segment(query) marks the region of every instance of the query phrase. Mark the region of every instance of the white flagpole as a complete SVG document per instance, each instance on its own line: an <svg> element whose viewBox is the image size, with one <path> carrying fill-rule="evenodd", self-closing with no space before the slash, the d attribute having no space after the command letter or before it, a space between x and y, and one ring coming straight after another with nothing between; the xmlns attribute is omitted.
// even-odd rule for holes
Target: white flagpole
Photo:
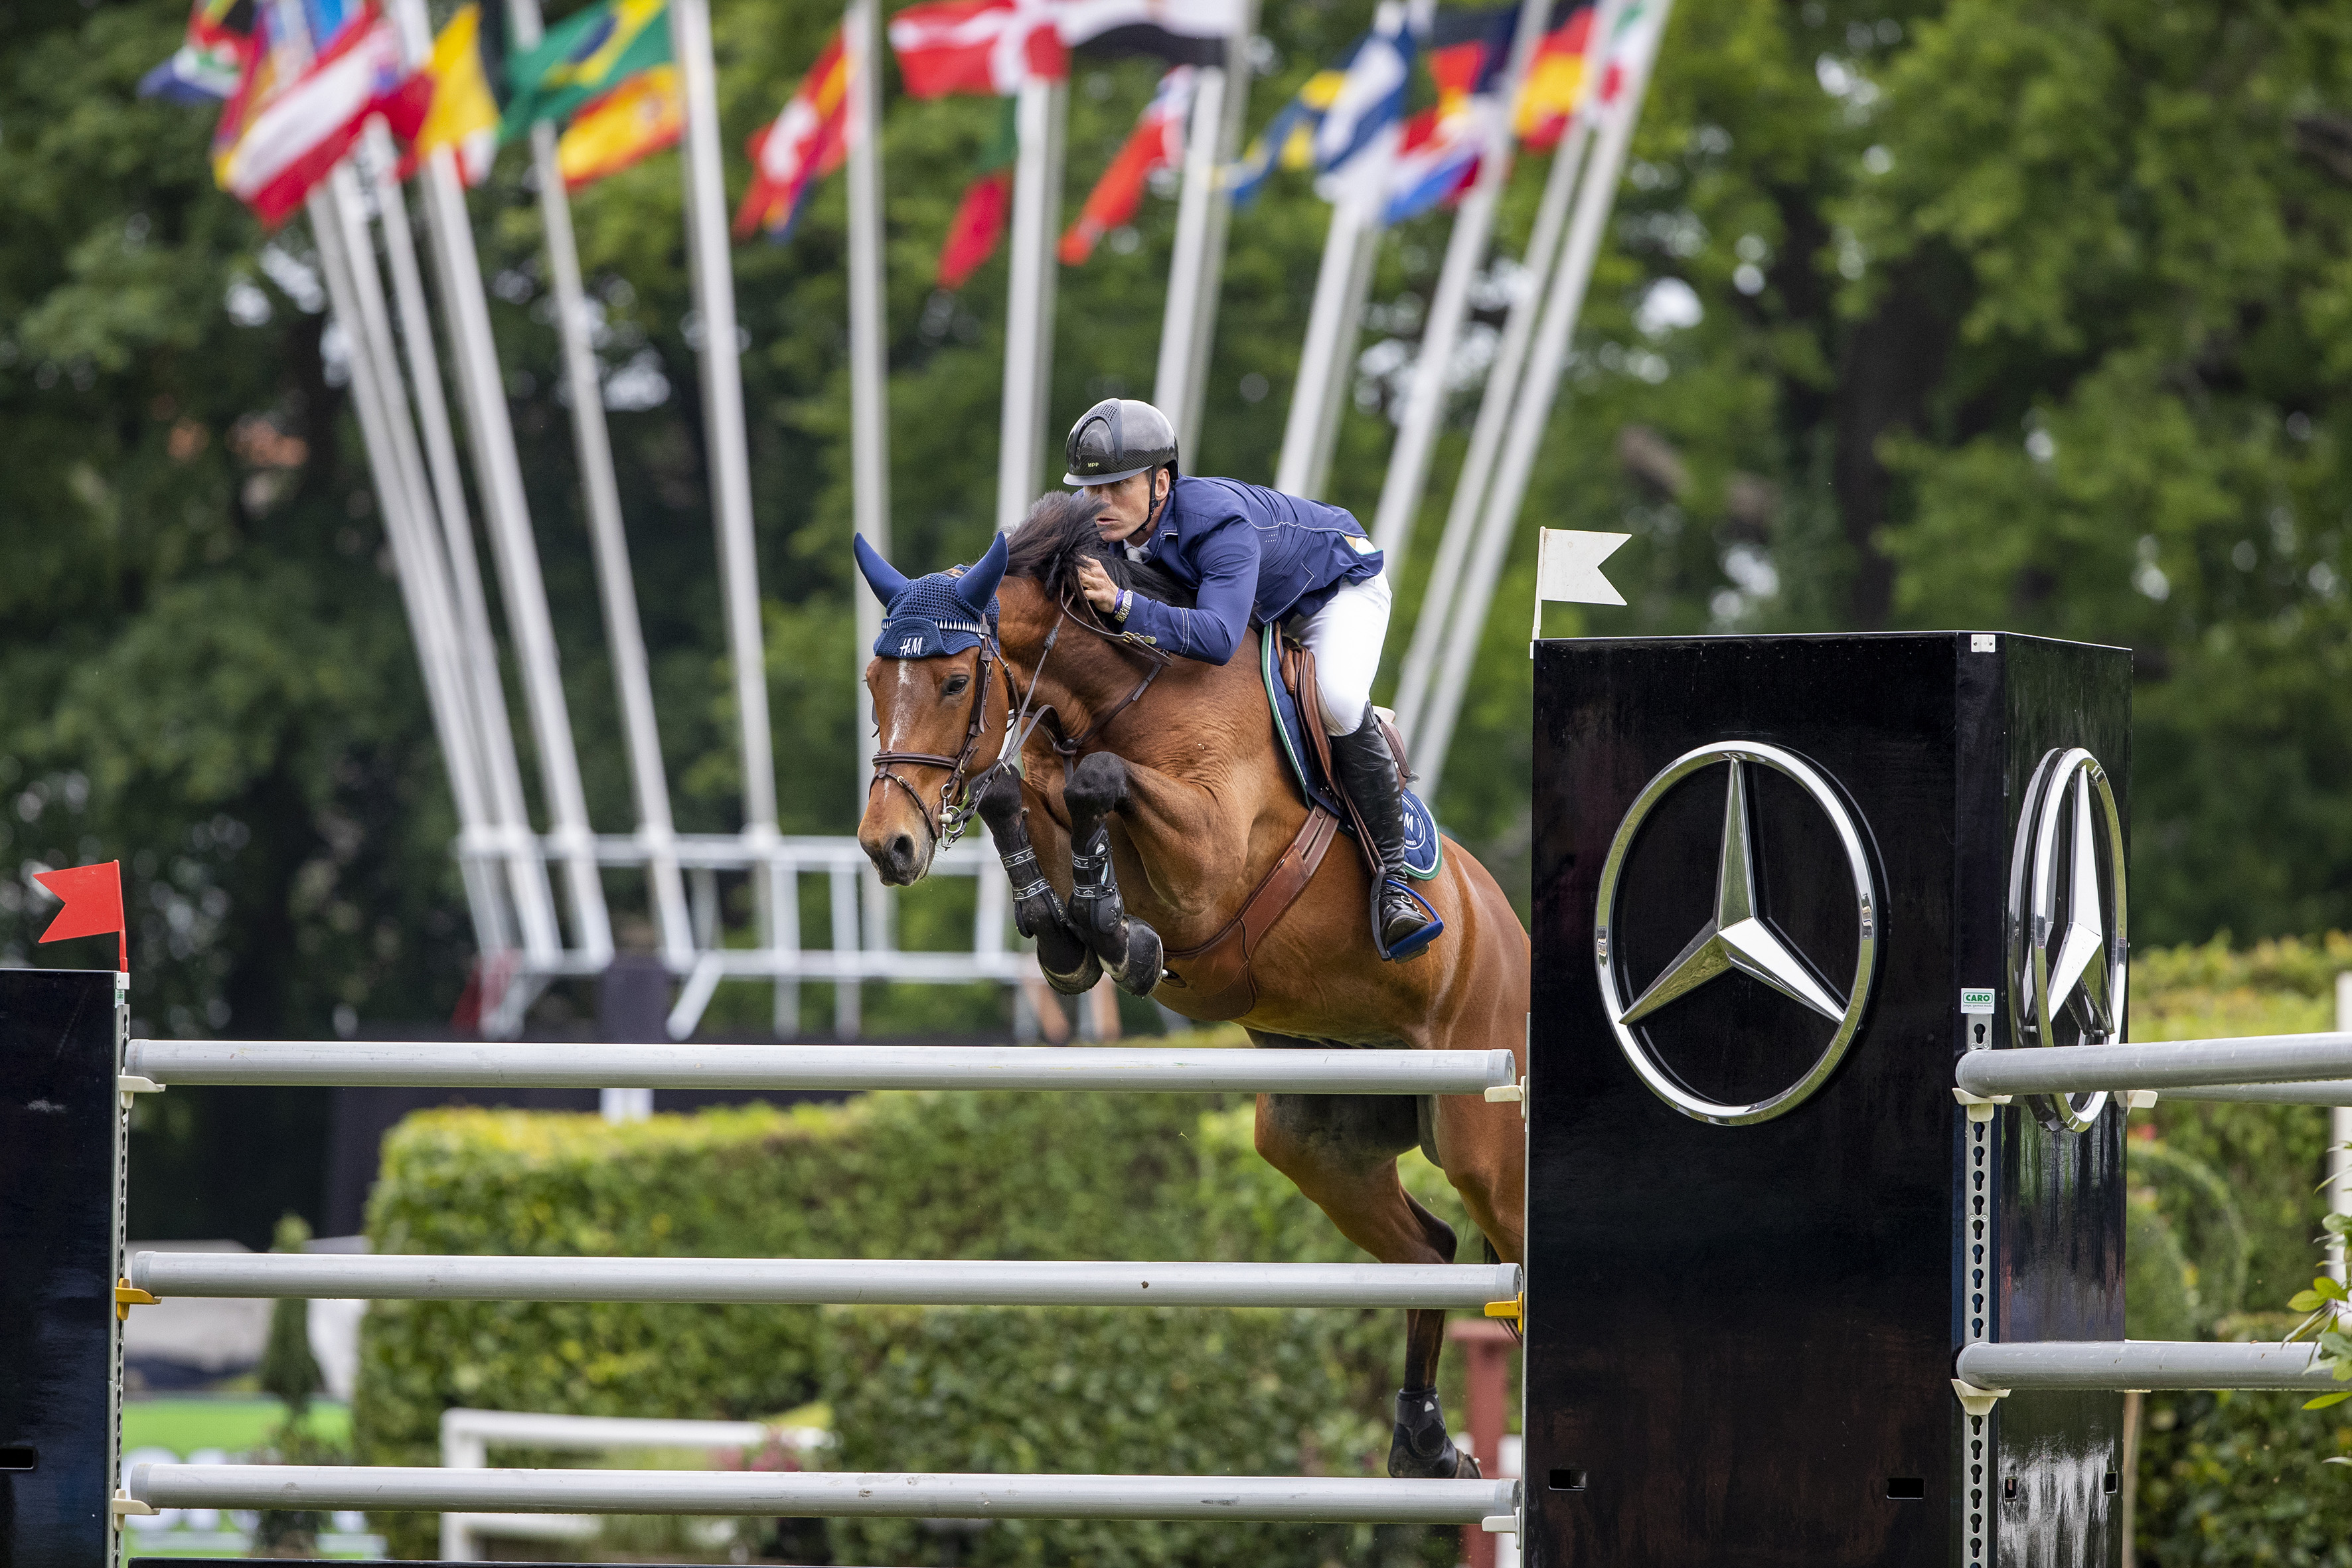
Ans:
<svg viewBox="0 0 2352 1568"><path fill-rule="evenodd" d="M1223 172L1235 153L1247 104L1250 76L1248 47L1257 17L1257 0L1243 0L1234 34L1226 41L1226 65L1197 67L1153 400L1177 428L1180 451L1191 457L1198 441L1217 310L1231 204Z"/></svg>
<svg viewBox="0 0 2352 1568"><path fill-rule="evenodd" d="M762 945L773 947L782 866L777 859L777 797L756 562L748 452L709 15L707 0L670 0L668 19L685 99L683 156L688 248L695 305L703 330L700 354L709 485L719 543L743 760L746 845L765 861L762 873L752 878Z"/></svg>
<svg viewBox="0 0 2352 1568"><path fill-rule="evenodd" d="M407 412L388 403L378 342L363 307L354 263L373 268L373 258L352 255L352 217L344 204L357 196L346 170L341 169L310 194L307 208L331 302L350 353L351 388L435 725L459 816L461 836L482 834L486 816L473 725L446 586L430 545L432 525L421 498L399 458L393 425ZM510 947L501 903L481 863L467 856L461 862L478 943L487 953Z"/></svg>
<svg viewBox="0 0 2352 1568"><path fill-rule="evenodd" d="M1430 793L1435 792L1505 554L1522 504L1555 397L1670 9L1672 0L1653 0L1658 5L1650 37L1625 63L1624 102L1609 110L1596 140L1591 170L1584 182L1531 353L1528 374L1485 510L1426 717L1423 763Z"/></svg>
<svg viewBox="0 0 2352 1568"><path fill-rule="evenodd" d="M877 0L852 0L844 16L844 37L849 68L846 179L849 208L849 296L853 488L853 512L856 530L887 559L892 548L887 453L887 350L878 104L879 26ZM853 655L858 677L858 795L862 810L875 748L873 708L862 677L882 618L881 604L860 586L853 588L857 644Z"/></svg>
<svg viewBox="0 0 2352 1568"><path fill-rule="evenodd" d="M1517 137L1513 122L1528 68L1543 37L1551 0L1522 0L1507 60L1497 84L1495 123L1488 125L1475 183L1459 205L1426 322L1408 395L1375 516L1371 538L1401 569L1409 551L1438 429L1445 409L1448 373L1466 314L1470 286L1485 260L1497 207L1510 177Z"/></svg>
<svg viewBox="0 0 2352 1568"><path fill-rule="evenodd" d="M1018 153L1014 181L996 519L1001 532L1016 528L1037 492L1053 359L1055 308L1058 265L1055 251L1062 202L1063 132L1066 108L1066 82L1029 77L1022 82L1017 99Z"/></svg>
<svg viewBox="0 0 2352 1568"><path fill-rule="evenodd" d="M644 643L627 547L574 233L558 161L556 129L543 122L531 127L531 144L574 439L608 646L613 662L627 750L638 839L647 857L649 901L665 959L675 969L691 964L694 951ZM527 49L541 37L536 0L517 0L512 8L517 43Z"/></svg>
<svg viewBox="0 0 2352 1568"><path fill-rule="evenodd" d="M1507 314L1503 336L1487 378L1467 453L1457 479L1429 584L1423 594L1397 692L1398 726L1412 755L1421 756L1420 723L1458 595L1462 571L1470 551L1492 471L1520 387L1526 359L1591 141L1590 116L1576 112L1554 154L1523 261L1519 289ZM1620 0L1603 0L1588 37L1588 57L1593 59L1621 11ZM1580 99L1597 79L1597 72L1587 71Z"/></svg>
<svg viewBox="0 0 2352 1568"><path fill-rule="evenodd" d="M1274 488L1286 493L1318 499L1324 488L1350 381L1349 372L1377 250L1396 129L1391 127L1328 178L1339 184L1279 454Z"/></svg>

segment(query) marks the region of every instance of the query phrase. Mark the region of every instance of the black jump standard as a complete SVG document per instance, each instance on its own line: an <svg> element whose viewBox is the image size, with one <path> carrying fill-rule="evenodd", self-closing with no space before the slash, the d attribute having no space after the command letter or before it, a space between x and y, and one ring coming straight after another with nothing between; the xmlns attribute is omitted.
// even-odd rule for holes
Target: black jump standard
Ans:
<svg viewBox="0 0 2352 1568"><path fill-rule="evenodd" d="M2116 1563L2121 1395L2042 1392L1962 1403L1950 1378L1955 1353L1970 1342L2123 1338L2122 1110L2095 1097L2045 1100L2004 1117L1956 1101L1953 1062L1968 1050L2122 1038L2130 693L2127 652L2000 635L1964 634L1546 641L1535 648L1535 986L1531 1024L1525 1559L1530 1568L1939 1568Z"/></svg>

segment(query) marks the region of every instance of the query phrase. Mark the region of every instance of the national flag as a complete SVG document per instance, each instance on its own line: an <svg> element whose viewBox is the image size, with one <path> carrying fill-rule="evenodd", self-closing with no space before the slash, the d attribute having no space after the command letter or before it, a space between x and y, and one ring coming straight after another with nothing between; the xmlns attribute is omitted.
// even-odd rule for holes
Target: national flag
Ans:
<svg viewBox="0 0 2352 1568"><path fill-rule="evenodd" d="M142 78L136 91L140 98L159 97L175 102L202 103L224 100L232 96L242 76L246 46L254 30L255 0L194 0L182 43L173 54Z"/></svg>
<svg viewBox="0 0 2352 1568"><path fill-rule="evenodd" d="M1055 6L1047 0L929 0L901 11L890 20L888 35L910 97L929 98L956 93L1012 94L1028 79L1060 79L1067 75L1067 52L1057 30Z"/></svg>
<svg viewBox="0 0 2352 1568"><path fill-rule="evenodd" d="M1062 0L1055 9L1056 29L1063 43L1075 51L1101 58L1144 54L1176 64L1205 66L1226 64L1230 44L1244 25L1243 0Z"/></svg>
<svg viewBox="0 0 2352 1568"><path fill-rule="evenodd" d="M1514 117L1514 130L1528 148L1541 152L1557 145L1575 112L1584 77L1585 60L1594 17L1591 5L1579 6L1557 27L1546 34L1530 63Z"/></svg>
<svg viewBox="0 0 2352 1568"><path fill-rule="evenodd" d="M1342 68L1341 85L1317 125L1314 141L1316 170L1327 174L1338 170L1402 115L1415 44L1401 0L1381 0L1372 30L1358 42Z"/></svg>
<svg viewBox="0 0 2352 1568"><path fill-rule="evenodd" d="M43 942L110 933L118 935L118 968L127 974L127 929L122 900L119 860L92 865L34 873L34 879L63 902L64 907L37 941Z"/></svg>
<svg viewBox="0 0 2352 1568"><path fill-rule="evenodd" d="M264 95L257 72L250 69L223 121L226 128L235 114L242 132L215 159L215 174L222 187L244 201L271 227L283 222L352 146L367 117L380 113L397 138L413 141L426 114L431 90L430 78L409 70L396 27L368 8L358 11L299 76Z"/></svg>
<svg viewBox="0 0 2352 1568"><path fill-rule="evenodd" d="M431 107L416 142L416 154L421 157L443 146L452 148L464 183L477 185L488 174L499 141L501 108L499 95L506 86L506 26L504 0L490 0L487 14L479 3L462 5L437 37L425 71L434 83Z"/></svg>
<svg viewBox="0 0 2352 1568"><path fill-rule="evenodd" d="M674 60L666 0L603 0L548 31L538 47L510 58L507 76L512 93L502 118L502 138L511 138L539 121L562 122L632 76Z"/></svg>
<svg viewBox="0 0 2352 1568"><path fill-rule="evenodd" d="M658 65L629 77L611 91L585 104L572 117L558 142L558 164L568 192L616 173L654 153L677 144L684 124L684 90L677 65Z"/></svg>
<svg viewBox="0 0 2352 1568"><path fill-rule="evenodd" d="M1615 17L1609 37L1599 43L1599 77L1582 110L1596 119L1621 110L1628 101L1624 90L1636 69L1646 72L1661 40L1663 16L1657 0L1630 0Z"/></svg>
<svg viewBox="0 0 2352 1568"><path fill-rule="evenodd" d="M1006 102L996 131L979 159L979 175L966 190L954 215L939 261L937 279L940 289L956 290L993 254L1006 225L1018 140L1015 105Z"/></svg>
<svg viewBox="0 0 2352 1568"><path fill-rule="evenodd" d="M1484 13L1440 13L1425 60L1439 94L1436 103L1406 121L1389 176L1384 224L1393 225L1457 198L1475 181L1483 154L1500 132L1501 109L1498 99L1517 14L1507 8Z"/></svg>
<svg viewBox="0 0 2352 1568"><path fill-rule="evenodd" d="M1315 73L1251 143L1241 160L1226 168L1223 178L1235 205L1247 206L1276 169L1331 173L1370 142L1402 112L1412 47L1403 8L1393 0L1382 0L1373 30L1357 40L1340 65Z"/></svg>
<svg viewBox="0 0 2352 1568"><path fill-rule="evenodd" d="M752 134L748 146L754 176L736 216L734 232L740 240L762 228L777 242L788 236L816 183L839 167L845 157L852 69L843 34L837 29L775 120Z"/></svg>
<svg viewBox="0 0 2352 1568"><path fill-rule="evenodd" d="M1088 195L1079 216L1061 239L1058 253L1062 264L1075 266L1087 262L1103 234L1131 220L1139 209L1145 185L1152 171L1181 165L1183 156L1186 127L1194 93L1196 68L1181 64L1165 74L1132 133Z"/></svg>

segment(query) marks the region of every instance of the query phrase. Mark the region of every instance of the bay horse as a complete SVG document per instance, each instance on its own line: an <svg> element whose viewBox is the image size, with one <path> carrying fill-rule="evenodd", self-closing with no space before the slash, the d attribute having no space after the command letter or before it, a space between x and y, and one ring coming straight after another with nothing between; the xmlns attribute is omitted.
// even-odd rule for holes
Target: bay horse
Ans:
<svg viewBox="0 0 2352 1568"><path fill-rule="evenodd" d="M1099 541L1093 505L1076 494L1049 493L970 570L908 582L859 542L860 566L893 619L923 633L941 619L961 628L961 652L874 658L866 671L880 741L858 838L887 884L913 884L975 809L985 818L1013 884L1016 920L1057 991L1088 991L1102 973L1190 1018L1235 1017L1256 1047L1513 1049L1523 1075L1531 944L1511 904L1485 867L1449 839L1437 877L1419 889L1444 921L1444 936L1411 963L1381 962L1368 930L1369 872L1353 852L1325 855L1294 903L1250 945L1246 988L1209 996L1162 973L1225 929L1299 837L1309 809L1278 751L1255 629L1227 665L1170 659L1101 626L1076 593L1077 561L1094 556L1118 583L1175 603L1191 602L1181 584ZM1525 1172L1521 1111L1481 1098L1259 1095L1255 1145L1354 1243L1383 1263L1452 1263L1454 1234L1403 1190L1395 1159L1417 1143L1445 1173L1496 1258L1522 1261ZM1444 1311L1410 1310L1390 1474L1449 1479L1480 1473L1449 1439L1435 1387ZM904 652L940 645L887 629L878 647ZM1016 723L1018 772L999 753ZM956 593L961 609L940 617L943 590Z"/></svg>

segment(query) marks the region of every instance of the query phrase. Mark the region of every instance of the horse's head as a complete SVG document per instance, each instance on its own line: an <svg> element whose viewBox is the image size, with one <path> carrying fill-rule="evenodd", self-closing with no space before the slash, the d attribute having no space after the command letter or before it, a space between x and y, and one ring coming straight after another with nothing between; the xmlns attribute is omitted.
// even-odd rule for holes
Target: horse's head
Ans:
<svg viewBox="0 0 2352 1568"><path fill-rule="evenodd" d="M887 884L909 885L928 873L949 815L962 809L969 777L995 761L1003 729L1007 677L992 657L995 590L1005 571L1007 543L1000 534L978 563L967 570L908 579L858 537L854 543L861 574L884 606L886 616L866 676L877 720L877 763L857 838Z"/></svg>

